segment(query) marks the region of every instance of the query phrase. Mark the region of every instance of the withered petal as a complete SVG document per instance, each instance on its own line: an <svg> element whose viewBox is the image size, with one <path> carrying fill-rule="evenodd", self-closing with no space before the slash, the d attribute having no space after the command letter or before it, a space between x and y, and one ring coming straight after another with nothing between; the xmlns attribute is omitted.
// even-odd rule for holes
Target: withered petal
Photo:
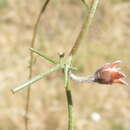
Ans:
<svg viewBox="0 0 130 130"><path fill-rule="evenodd" d="M121 61L119 60L117 61L116 61L112 63L111 63L110 67L112 68L117 66L117 65L121 63Z"/></svg>
<svg viewBox="0 0 130 130"><path fill-rule="evenodd" d="M118 80L113 80L113 84L114 83L122 84L128 86L128 83L125 81L121 79L116 79Z"/></svg>
<svg viewBox="0 0 130 130"><path fill-rule="evenodd" d="M105 68L104 69L116 67L117 65L121 63L121 61L119 60L117 61L116 61L112 63L108 63L104 64L101 68Z"/></svg>
<svg viewBox="0 0 130 130"><path fill-rule="evenodd" d="M111 84L115 83L122 84L127 86L129 84L120 78L126 78L125 74L120 72L119 69L118 67L117 69L117 65L121 63L121 61L119 60L117 61L116 61L110 64L111 63L108 63L104 65L99 69L95 72L95 82L101 83L104 84Z"/></svg>
<svg viewBox="0 0 130 130"><path fill-rule="evenodd" d="M100 78L105 81L108 82L111 80L111 72L106 70L102 70L101 72L100 70Z"/></svg>
<svg viewBox="0 0 130 130"><path fill-rule="evenodd" d="M125 75L125 74L122 73L117 71L113 71L112 73L111 71L112 80L123 78L127 77Z"/></svg>

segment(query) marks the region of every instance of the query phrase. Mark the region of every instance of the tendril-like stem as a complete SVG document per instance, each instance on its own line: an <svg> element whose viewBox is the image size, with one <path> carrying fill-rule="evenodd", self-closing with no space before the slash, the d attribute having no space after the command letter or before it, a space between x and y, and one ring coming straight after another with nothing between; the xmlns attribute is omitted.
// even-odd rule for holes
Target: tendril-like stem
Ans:
<svg viewBox="0 0 130 130"><path fill-rule="evenodd" d="M32 39L30 47L33 48L34 48L35 41L37 32L37 30L39 23L40 19L46 8L50 0L46 0L46 1L43 6L39 14L36 22L34 26ZM25 130L29 130L28 126L28 122L29 118L28 120L29 106L30 102L31 88L29 87L27 91L26 101L25 110ZM28 79L31 79L32 77L32 73L33 61L34 57L33 59L33 53L34 52L30 51L30 55L29 70L29 74Z"/></svg>

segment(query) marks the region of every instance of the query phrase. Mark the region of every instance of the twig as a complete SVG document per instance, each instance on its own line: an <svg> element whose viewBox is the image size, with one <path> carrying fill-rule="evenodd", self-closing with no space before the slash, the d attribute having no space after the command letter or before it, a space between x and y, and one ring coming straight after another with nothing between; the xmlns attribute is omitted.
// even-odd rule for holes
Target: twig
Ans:
<svg viewBox="0 0 130 130"><path fill-rule="evenodd" d="M42 12L43 14L50 0L46 0L46 1L43 6L39 14L36 22L34 26L32 39L31 44L30 46L32 47L30 48L34 48L35 39L36 39L37 30L40 19L42 15ZM25 108L25 116L26 114L25 119L25 130L26 130L30 129L28 127L28 118L29 108L30 98L31 92L31 88L29 87L27 91L26 103ZM33 53L31 50L30 54L30 58L29 69L29 77L27 78L31 79L32 77L32 73L33 59Z"/></svg>
<svg viewBox="0 0 130 130"><path fill-rule="evenodd" d="M95 13L99 0L93 0L90 10L88 15L86 16L85 21L83 24L79 34L70 52L69 51L69 55L74 55L78 48L85 33L87 33L89 29L89 27L91 23Z"/></svg>

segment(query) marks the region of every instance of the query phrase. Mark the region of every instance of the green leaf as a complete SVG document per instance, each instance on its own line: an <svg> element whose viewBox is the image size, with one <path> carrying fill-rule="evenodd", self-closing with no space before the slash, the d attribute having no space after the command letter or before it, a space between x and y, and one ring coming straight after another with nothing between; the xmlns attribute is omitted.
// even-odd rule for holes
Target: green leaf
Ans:
<svg viewBox="0 0 130 130"><path fill-rule="evenodd" d="M54 67L49 70L50 71L44 72L36 76L22 85L19 86L13 89L12 90L13 93L15 93L23 89L28 87L32 84L39 80L40 80L51 73L56 71L63 68L62 67L61 65L58 65Z"/></svg>
<svg viewBox="0 0 130 130"><path fill-rule="evenodd" d="M31 51L35 53L44 58L52 63L56 64L59 63L55 60L44 54L33 48L30 48Z"/></svg>

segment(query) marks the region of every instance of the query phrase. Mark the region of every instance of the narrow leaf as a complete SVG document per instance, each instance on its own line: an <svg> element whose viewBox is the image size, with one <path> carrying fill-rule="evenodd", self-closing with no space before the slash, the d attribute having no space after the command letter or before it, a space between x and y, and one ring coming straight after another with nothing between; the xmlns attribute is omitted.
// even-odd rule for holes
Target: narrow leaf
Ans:
<svg viewBox="0 0 130 130"><path fill-rule="evenodd" d="M62 66L60 65L58 65L48 71L40 74L36 76L22 85L19 86L13 89L12 90L13 93L15 93L23 89L28 87L32 84L41 79L53 72L58 71L56 70L62 69Z"/></svg>
<svg viewBox="0 0 130 130"><path fill-rule="evenodd" d="M30 48L31 51L35 53L44 58L52 63L56 64L59 63L55 60L44 54L33 48Z"/></svg>

